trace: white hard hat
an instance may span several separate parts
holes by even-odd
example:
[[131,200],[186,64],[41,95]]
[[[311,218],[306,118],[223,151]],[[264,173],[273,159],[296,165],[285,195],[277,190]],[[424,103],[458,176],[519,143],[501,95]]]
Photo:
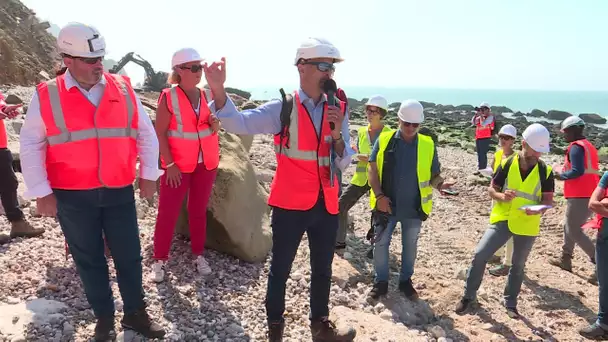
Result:
[[405,122],[412,123],[423,123],[424,119],[423,107],[421,103],[413,99],[409,99],[402,102],[398,111],[398,116],[400,120]]
[[561,132],[564,132],[564,130],[570,127],[575,126],[585,126],[585,123],[580,117],[576,116],[571,116],[562,121],[561,126]]
[[345,60],[341,58],[339,50],[331,43],[325,39],[321,38],[313,38],[311,37],[302,42],[300,46],[297,51],[294,64],[298,65],[297,64],[300,59],[325,58],[332,58],[336,62],[340,62]]
[[484,107],[490,108],[490,106],[487,102],[483,102],[477,107],[474,108],[477,110],[481,108]]
[[172,68],[178,65],[190,62],[197,61],[202,61],[204,60],[195,49],[191,48],[184,48],[177,51],[173,54],[172,61]]
[[370,97],[365,105],[368,106],[373,106],[378,107],[385,110],[388,110],[388,102],[383,96],[379,95],[373,95],[375,96]]
[[515,138],[517,137],[517,129],[513,125],[509,124],[502,126],[498,134],[499,135],[506,135]]
[[550,150],[549,142],[550,144],[550,134],[548,130],[542,125],[538,123],[533,123],[525,129],[522,135],[523,139],[534,151],[544,153],[548,153]]
[[92,58],[105,56],[106,52],[106,46],[104,37],[99,32],[97,29],[91,26],[80,23],[70,23],[61,29],[58,35],[57,40],[58,49],[60,53],[75,57],[79,57]]

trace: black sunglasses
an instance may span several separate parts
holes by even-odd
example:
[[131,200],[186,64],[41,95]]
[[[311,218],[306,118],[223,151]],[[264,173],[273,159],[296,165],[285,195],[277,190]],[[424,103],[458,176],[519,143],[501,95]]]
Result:
[[333,63],[323,62],[307,61],[302,64],[304,64],[315,65],[320,72],[333,72],[335,71],[335,67]]
[[516,138],[509,136],[501,135],[500,134],[499,139],[508,140],[513,140]]
[[402,120],[403,125],[407,127],[411,127],[410,126],[414,128],[417,128],[421,125],[418,123],[411,123],[403,121]]
[[193,73],[196,73],[202,70],[203,68],[203,66],[199,64],[194,64],[196,65],[188,66],[190,67],[182,66],[178,67],[183,70],[189,70]]
[[103,60],[105,58],[103,57],[79,57],[66,55],[65,57],[66,57],[79,60],[87,64],[92,65],[93,65]]

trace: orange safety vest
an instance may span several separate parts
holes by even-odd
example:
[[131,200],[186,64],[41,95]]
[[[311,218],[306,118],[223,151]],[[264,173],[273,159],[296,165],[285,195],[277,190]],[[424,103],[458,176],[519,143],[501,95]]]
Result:
[[475,138],[477,139],[481,139],[490,138],[492,135],[492,131],[494,128],[494,121],[487,126],[482,126],[482,122],[485,120],[478,116],[476,124]]
[[37,92],[39,97],[41,117],[46,127],[47,142],[46,161],[46,170],[51,188],[70,190],[85,190],[103,187],[112,188],[121,188],[132,184],[136,176],[137,146],[136,142],[139,114],[135,94],[127,77],[114,74],[104,73],[106,84],[103,95],[97,108],[75,87],[67,90],[64,75],[38,85]]
[[[7,132],[6,131],[4,120],[0,120],[0,148],[7,148],[8,146]],[[4,101],[4,97],[2,93],[0,93],[0,101]]]
[[[285,128],[285,136],[289,138],[281,140],[280,134],[276,134],[274,138],[274,145],[277,161],[277,166],[274,178],[272,182],[268,203],[271,206],[289,210],[309,210],[316,204],[319,195],[322,190],[327,211],[331,214],[338,214],[338,193],[340,185],[337,175],[334,174],[334,186],[330,186],[331,148],[333,141],[329,124],[325,117],[328,105],[326,101],[324,107],[320,137],[307,110],[301,102],[297,90],[294,94],[294,104],[290,116],[290,126]],[[347,106],[343,101],[339,101],[340,108],[344,114]]]
[[[604,217],[598,214],[596,214],[584,224],[580,228],[587,229],[593,229],[600,230],[602,227],[602,222]],[[608,189],[606,189],[603,198],[604,198],[608,197]]]
[[[178,86],[164,89],[159,99],[159,104],[163,96],[166,97],[168,110],[172,113],[169,129],[167,133],[170,150],[173,160],[181,172],[188,173],[193,172],[198,163],[199,152],[202,151],[204,165],[207,170],[212,170],[217,168],[219,164],[219,135],[212,131],[209,121],[211,111],[208,106],[208,102],[212,99],[210,90],[201,90],[201,98],[198,118],[190,101],[185,92]],[[161,166],[166,169],[166,163],[161,155]]]
[[585,160],[585,169],[583,175],[574,179],[566,180],[564,182],[564,198],[590,198],[598,184],[600,179],[599,172],[599,158],[597,150],[587,139],[582,139],[570,143],[566,151],[565,160],[563,167],[563,171],[567,171],[572,169],[571,161],[569,159],[569,152],[573,145],[578,145],[584,148]]

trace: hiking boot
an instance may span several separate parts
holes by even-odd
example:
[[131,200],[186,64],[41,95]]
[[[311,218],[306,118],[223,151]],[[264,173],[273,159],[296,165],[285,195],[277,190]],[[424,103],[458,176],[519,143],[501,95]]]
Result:
[[598,280],[596,272],[589,277],[587,281],[591,284],[597,286],[598,286]]
[[370,248],[366,255],[368,259],[373,259],[374,257],[374,248],[372,248],[374,247]]
[[551,265],[559,267],[564,270],[569,271],[567,272],[572,272],[572,255],[562,254],[561,257],[557,258],[552,258],[549,262]]
[[367,296],[375,300],[379,299],[382,296],[386,295],[388,292],[388,282],[381,281],[374,284],[372,289]]
[[413,301],[417,300],[418,298],[418,294],[416,290],[414,288],[411,279],[407,281],[401,281],[399,284],[399,290],[409,299]]
[[45,228],[37,228],[33,227],[30,223],[22,219],[22,220],[11,222],[11,229],[10,236],[11,238],[22,237],[28,237],[26,238],[36,237],[41,235],[45,232]]
[[499,264],[503,261],[502,260],[501,256],[497,255],[492,255],[488,261],[488,263],[493,264]]
[[517,319],[520,318],[520,315],[518,311],[515,307],[506,307],[507,313],[508,316],[513,319]]
[[310,326],[312,338],[313,342],[324,342],[353,341],[356,335],[356,331],[351,327],[347,327],[339,329],[326,317],[320,320],[312,321]]
[[510,266],[508,266],[504,264],[500,264],[500,265],[494,267],[488,270],[489,274],[499,277],[500,276],[507,276],[510,270]]
[[283,342],[284,323],[285,322],[268,322],[268,341],[271,342]]
[[335,251],[337,252],[342,251],[346,249],[346,243],[344,242],[338,242],[340,243],[336,243],[335,247]]
[[9,235],[5,234],[0,234],[0,245],[3,245],[9,242],[10,242],[11,239]]
[[123,329],[127,329],[132,330],[142,335],[147,338],[162,338],[165,336],[165,332],[163,328],[156,323],[152,322],[149,317],[145,309],[141,309],[135,313],[129,314],[125,314],[121,322]]
[[97,342],[114,341],[116,338],[116,333],[114,327],[114,317],[110,316],[111,317],[104,317],[98,318],[95,326],[95,330],[94,341]]
[[603,329],[599,324],[595,323],[579,330],[579,334],[584,337],[588,339],[603,340],[608,340],[608,331]]
[[469,311],[472,308],[473,300],[462,298],[455,308],[455,313],[459,315],[463,315]]

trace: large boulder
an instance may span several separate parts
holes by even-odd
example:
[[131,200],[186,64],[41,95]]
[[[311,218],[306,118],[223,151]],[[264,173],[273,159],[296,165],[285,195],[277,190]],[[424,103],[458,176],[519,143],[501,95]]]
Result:
[[587,123],[596,124],[603,124],[607,123],[607,119],[597,114],[593,113],[584,113],[579,115],[580,118]]
[[[272,235],[269,227],[267,198],[268,194],[258,182],[255,172],[247,151],[239,137],[233,134],[222,132],[220,136],[221,157],[217,175],[209,205],[207,209],[207,234],[206,247],[231,255],[248,262],[259,262],[265,259],[272,246]],[[189,237],[186,203],[185,201],[176,228],[176,232]]]
[[561,121],[573,115],[569,113],[564,111],[556,110],[550,110],[547,114],[547,118],[551,120],[557,120]]

